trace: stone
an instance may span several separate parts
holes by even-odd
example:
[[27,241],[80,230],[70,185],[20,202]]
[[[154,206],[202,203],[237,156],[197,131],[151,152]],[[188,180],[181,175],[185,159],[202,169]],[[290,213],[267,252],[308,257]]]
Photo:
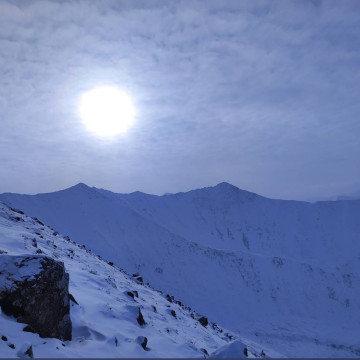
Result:
[[136,297],[138,298],[139,296],[137,291],[135,290],[133,291],[127,291],[126,294],[130,297],[135,300],[135,296]]
[[203,327],[206,327],[208,324],[208,319],[206,317],[202,317],[198,319],[198,320]]
[[127,293],[128,297],[129,296],[133,299],[134,299],[134,295],[133,292],[129,291]]
[[144,326],[146,323],[141,312],[141,310],[139,307],[139,314],[137,318],[137,321],[140,326]]
[[30,358],[34,358],[33,352],[32,345],[26,350],[25,354],[29,356]]
[[74,297],[70,292],[69,294],[69,300],[71,301],[77,305],[79,305],[75,298]]
[[136,340],[137,343],[140,344],[143,349],[147,351],[150,350],[147,347],[148,340],[147,337],[142,336],[138,336]]
[[34,331],[44,338],[57,338],[61,340],[72,340],[72,326],[70,316],[69,294],[68,290],[69,284],[69,276],[65,271],[64,264],[46,256],[33,255],[25,256],[20,256],[0,255],[0,305],[4,313],[9,316],[14,316],[18,322],[24,323],[29,325],[26,330]]

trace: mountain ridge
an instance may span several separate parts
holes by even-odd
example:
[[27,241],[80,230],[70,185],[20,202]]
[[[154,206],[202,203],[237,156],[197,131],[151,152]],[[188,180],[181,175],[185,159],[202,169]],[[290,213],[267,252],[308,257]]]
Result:
[[[91,188],[82,184],[68,191],[28,196],[0,195],[0,199],[41,219],[117,264],[130,272],[140,271],[146,280],[155,286],[173,294],[200,311],[212,315],[215,321],[234,331],[242,331],[241,321],[256,340],[258,334],[264,331],[263,338],[285,347],[283,353],[298,357],[298,353],[292,352],[291,346],[277,343],[275,334],[299,333],[308,339],[308,355],[313,356],[315,350],[322,356],[329,356],[327,346],[314,345],[317,337],[325,345],[332,341],[339,346],[356,346],[357,341],[345,328],[348,323],[351,329],[359,326],[360,303],[355,294],[360,288],[360,259],[357,253],[360,228],[360,201],[321,202],[315,203],[270,199],[241,190],[227,183],[221,183],[216,186],[170,195],[160,196],[141,193],[119,194],[102,189]],[[338,333],[336,339],[331,336],[328,329]]]
[[[38,266],[37,262],[42,259],[55,259],[70,274],[72,338],[60,339],[55,335],[42,339],[35,331],[25,332],[25,324],[17,322],[15,318],[6,315],[0,311],[0,357],[26,357],[30,349],[33,357],[68,357],[72,358],[79,357],[137,357],[207,357],[215,350],[219,353],[230,352],[237,357],[245,357],[243,351],[246,347],[250,357],[260,357],[260,349],[252,343],[248,346],[238,339],[226,332],[211,321],[167,294],[167,296],[145,284],[138,274],[130,275],[94,254],[90,250],[63,236],[36,218],[30,218],[21,211],[9,208],[0,202],[0,261],[4,256],[5,266],[10,267],[11,277],[15,274],[17,283],[23,278],[25,283],[31,278],[37,276]],[[15,287],[3,271],[0,278],[0,292],[9,287]],[[35,265],[29,267],[18,264],[18,259],[36,261]],[[22,268],[17,273],[13,270]],[[37,309],[33,309],[35,317]],[[234,346],[238,347],[231,351]]]

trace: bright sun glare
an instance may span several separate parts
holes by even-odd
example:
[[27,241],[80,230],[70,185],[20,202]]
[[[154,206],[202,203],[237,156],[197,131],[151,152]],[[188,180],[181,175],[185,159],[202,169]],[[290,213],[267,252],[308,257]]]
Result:
[[111,137],[126,132],[131,124],[133,123],[135,111],[131,98],[125,93],[115,87],[107,86],[96,88],[83,94],[80,101],[80,115],[88,130],[100,137]]

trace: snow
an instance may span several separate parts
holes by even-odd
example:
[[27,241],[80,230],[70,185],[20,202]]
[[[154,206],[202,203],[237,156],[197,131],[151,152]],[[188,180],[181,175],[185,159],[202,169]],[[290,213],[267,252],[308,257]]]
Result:
[[[32,280],[35,274],[37,274],[41,268],[41,264],[42,256],[31,256],[31,261],[24,262],[23,266],[17,266],[17,264],[21,264],[23,257],[19,256],[1,255],[0,274],[0,290],[8,288],[8,284],[13,284],[14,280],[15,281],[23,280],[26,275],[28,280]],[[6,273],[2,271],[6,269]],[[8,277],[4,276],[7,275]]]
[[101,189],[91,188],[81,184],[59,192],[32,196],[12,194],[0,194],[0,200],[39,218],[78,242],[131,273],[138,272],[155,287],[169,293],[229,330],[247,344],[261,344],[268,356],[313,357],[352,357],[360,355],[360,344],[357,334],[360,323],[360,243],[360,200],[311,203],[268,199],[239,189],[227,183],[222,183],[216,186],[183,193],[158,196],[141,193],[117,194]]
[[240,341],[238,340],[237,340],[223,346],[214,352],[211,357],[215,358],[224,359],[222,358],[228,359],[232,358],[243,359],[247,359],[247,355],[246,357],[244,351],[248,347]]
[[[132,276],[109,264],[91,252],[59,234],[47,225],[41,225],[38,221],[10,209],[0,202],[0,259],[2,266],[9,266],[16,261],[17,256],[27,254],[34,258],[33,267],[14,268],[14,278],[19,271],[29,275],[37,272],[36,260],[40,260],[45,255],[64,262],[66,270],[70,275],[70,291],[79,305],[71,301],[71,316],[73,327],[73,340],[63,342],[57,339],[44,339],[35,334],[21,331],[26,325],[18,323],[12,318],[0,312],[0,337],[5,336],[6,340],[0,340],[0,357],[10,358],[15,357],[23,357],[26,350],[32,345],[34,357],[53,357],[60,358],[95,357],[99,358],[116,357],[147,357],[151,358],[158,357],[204,357],[203,348],[210,354],[230,341],[227,332],[209,324],[205,329],[196,319],[201,315],[194,313],[195,320],[191,316],[191,311],[184,306],[166,300],[165,295],[146,285],[142,285]],[[250,357],[254,357],[261,351],[260,347],[252,344]],[[136,319],[139,314],[139,308],[146,322],[146,326],[140,326]],[[147,348],[143,349],[139,341],[145,337],[148,339]],[[138,297],[131,298],[126,292],[138,292]],[[44,252],[40,255],[35,254],[40,248]],[[171,314],[171,310],[175,310],[176,318]],[[4,284],[0,276],[0,286]],[[32,239],[36,239],[36,248]],[[9,346],[14,344],[14,349]]]

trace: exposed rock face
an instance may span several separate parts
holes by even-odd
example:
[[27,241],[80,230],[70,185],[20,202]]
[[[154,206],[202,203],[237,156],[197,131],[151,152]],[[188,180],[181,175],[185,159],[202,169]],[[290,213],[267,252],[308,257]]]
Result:
[[36,332],[42,337],[52,337],[64,340],[71,340],[72,336],[72,326],[70,316],[69,294],[68,290],[69,284],[69,276],[65,271],[64,264],[44,256],[20,256],[0,255],[0,306],[5,314],[13,316],[17,318],[18,322],[29,324],[27,329]]

